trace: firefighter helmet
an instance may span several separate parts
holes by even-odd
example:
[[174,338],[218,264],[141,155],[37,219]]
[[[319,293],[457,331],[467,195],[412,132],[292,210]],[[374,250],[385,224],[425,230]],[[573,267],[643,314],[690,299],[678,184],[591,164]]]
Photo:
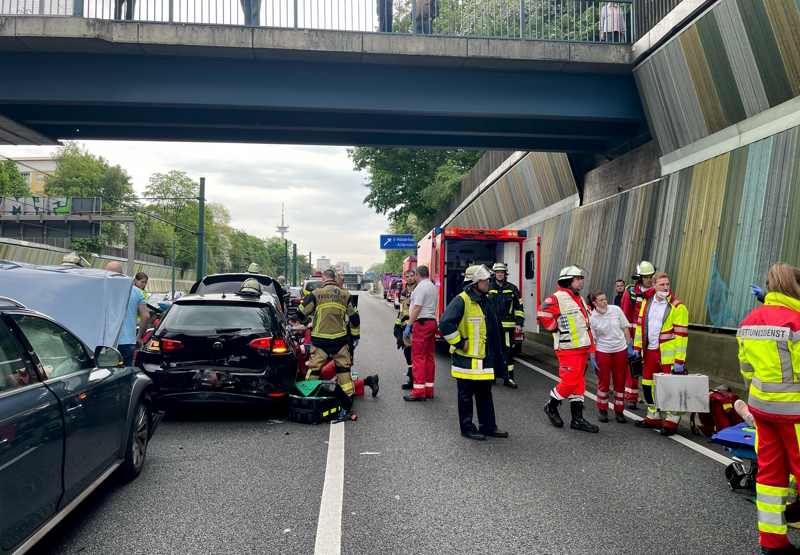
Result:
[[249,264],[247,268],[246,273],[255,274],[260,274],[262,273],[262,269],[260,265],[254,262]]
[[253,278],[249,278],[244,281],[238,293],[239,295],[252,296],[261,296],[262,292],[262,288],[260,283],[257,279]]
[[632,277],[637,278],[643,276],[648,276],[656,274],[656,268],[651,262],[647,261],[643,261],[636,265],[636,274]]
[[508,273],[508,269],[507,265],[503,262],[497,262],[493,265],[492,270],[492,272],[496,272],[501,271]]
[[466,269],[463,287],[465,290],[480,281],[487,280],[493,276],[493,272],[483,264],[479,265],[473,265]]
[[571,265],[562,269],[559,276],[558,281],[575,278],[585,278],[585,270],[580,267],[575,265]]
[[61,266],[69,266],[86,267],[90,267],[90,265],[86,259],[85,259],[76,252],[73,251],[68,254],[64,256],[62,261]]

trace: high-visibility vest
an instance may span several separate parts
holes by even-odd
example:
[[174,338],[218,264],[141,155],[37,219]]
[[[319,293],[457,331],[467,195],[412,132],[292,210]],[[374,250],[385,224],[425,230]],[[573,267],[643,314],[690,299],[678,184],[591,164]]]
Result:
[[[672,366],[676,361],[684,363],[686,359],[688,339],[688,310],[681,301],[669,295],[659,336],[659,345],[662,366]],[[653,298],[643,300],[634,338],[634,349],[640,352],[647,347],[646,343],[648,335],[648,318],[649,310],[653,303]]]
[[[487,330],[484,312],[480,304],[472,300],[465,291],[459,294],[464,303],[464,312],[458,326],[458,335],[447,339],[451,346],[452,362],[451,373],[452,377],[473,380],[494,380],[494,369],[484,367],[484,360],[486,356],[486,348]],[[463,350],[456,344],[462,344],[464,339],[468,339],[468,351]]]
[[[141,290],[144,296],[145,304],[147,304],[148,296],[147,292],[145,290]],[[137,314],[137,322],[138,324],[141,320],[141,316]]]
[[747,315],[740,325],[737,335],[739,351],[740,370],[745,379],[750,382],[748,403],[752,409],[772,415],[791,416],[800,416],[800,383],[797,375],[800,370],[800,301],[779,293],[770,292],[766,295],[764,306],[755,309]]
[[[311,334],[312,338],[329,339],[341,339],[348,335],[347,323],[345,317],[358,310],[352,306],[349,292],[340,288],[332,281],[326,281],[323,287],[318,288],[309,294],[313,297],[315,307],[314,318],[314,326]],[[359,330],[351,325],[351,333],[357,338]]]
[[490,289],[487,295],[488,299],[496,311],[501,325],[506,332],[514,330],[519,320],[524,320],[523,300],[517,287],[506,281],[500,287],[494,279],[490,284]]
[[590,332],[589,313],[581,297],[581,306],[574,300],[573,296],[564,291],[558,291],[551,296],[556,298],[559,308],[559,315],[557,319],[557,328],[554,334],[554,350],[570,350],[587,348],[591,347],[592,341]]

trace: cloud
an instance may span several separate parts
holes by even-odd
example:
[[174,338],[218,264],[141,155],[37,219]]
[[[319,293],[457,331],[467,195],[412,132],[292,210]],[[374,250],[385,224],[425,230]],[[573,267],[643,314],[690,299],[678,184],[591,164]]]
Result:
[[[86,147],[94,154],[104,156],[111,164],[118,164],[127,170],[132,177],[136,191],[142,195],[152,173],[174,170],[184,171],[194,179],[206,177],[206,199],[224,204],[231,213],[231,225],[260,237],[277,236],[275,228],[281,217],[281,203],[285,205],[286,222],[290,229],[288,238],[298,243],[298,251],[307,254],[310,250],[314,259],[324,255],[336,262],[345,261],[366,267],[384,259],[378,236],[386,231],[388,224],[386,216],[377,214],[362,202],[368,191],[363,187],[366,177],[363,172],[355,172],[344,147],[190,143],[86,141]],[[51,155],[52,147],[3,147],[0,151],[6,157]]]

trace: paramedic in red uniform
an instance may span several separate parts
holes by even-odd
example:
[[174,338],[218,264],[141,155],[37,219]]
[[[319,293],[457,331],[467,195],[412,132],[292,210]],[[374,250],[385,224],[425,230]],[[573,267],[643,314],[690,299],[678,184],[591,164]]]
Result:
[[583,418],[585,383],[584,376],[590,354],[594,355],[595,349],[589,321],[589,311],[580,293],[584,279],[584,271],[575,265],[562,269],[559,277],[557,291],[545,299],[538,309],[538,316],[543,327],[554,334],[554,348],[559,360],[559,373],[561,380],[550,393],[550,399],[544,409],[551,423],[558,428],[564,426],[558,410],[562,400],[569,399],[572,419],[570,428],[595,433],[599,431],[598,426],[591,424]]
[[[643,300],[652,298],[655,293],[653,278],[656,270],[653,264],[647,261],[641,261],[636,268],[636,272],[633,278],[637,280],[636,284],[627,286],[623,294],[620,307],[627,319],[631,324],[631,331],[635,331],[641,306]],[[625,389],[627,410],[636,410],[639,392],[639,377],[632,377],[628,372]],[[627,355],[632,356],[631,348]]]
[[438,301],[438,292],[435,285],[430,281],[428,267],[421,265],[416,268],[415,277],[417,284],[411,295],[409,319],[404,332],[406,338],[411,337],[411,349],[413,384],[412,393],[404,396],[405,401],[423,401],[433,398],[434,392],[435,362],[435,334],[437,329],[436,314],[436,309]]
[[785,515],[786,499],[789,493],[790,473],[800,477],[800,382],[797,377],[800,372],[800,270],[779,262],[770,268],[767,279],[767,292],[763,305],[750,312],[741,323],[737,335],[739,350],[740,370],[749,388],[748,404],[758,431],[756,448],[758,460],[756,483],[759,534],[762,555],[784,555],[800,553],[788,540]]

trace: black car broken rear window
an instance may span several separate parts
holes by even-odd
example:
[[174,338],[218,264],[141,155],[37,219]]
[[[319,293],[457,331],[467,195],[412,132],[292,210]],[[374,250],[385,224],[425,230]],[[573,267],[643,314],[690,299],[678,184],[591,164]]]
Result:
[[269,331],[275,332],[280,331],[280,319],[274,308],[270,305],[262,306],[220,303],[186,304],[175,303],[168,312],[163,322],[159,328],[163,330],[192,332],[204,331],[228,330],[233,331],[247,329]]

